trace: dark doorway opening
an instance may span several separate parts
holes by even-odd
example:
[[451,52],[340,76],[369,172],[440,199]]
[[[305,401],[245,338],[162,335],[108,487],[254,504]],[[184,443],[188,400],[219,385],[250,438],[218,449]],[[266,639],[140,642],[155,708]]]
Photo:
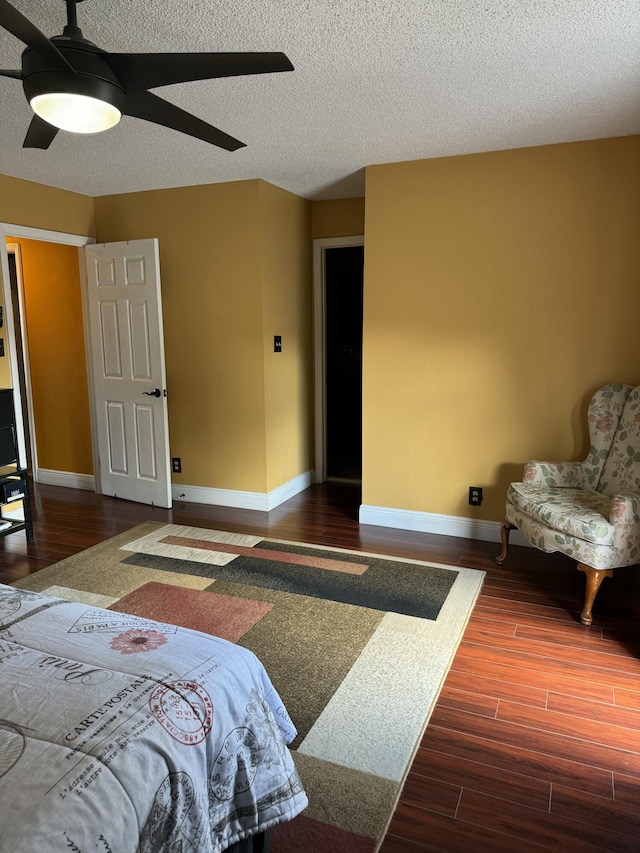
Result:
[[362,338],[363,316],[363,272],[364,246],[325,248],[326,391],[326,479],[334,482],[357,483],[361,481],[362,471]]

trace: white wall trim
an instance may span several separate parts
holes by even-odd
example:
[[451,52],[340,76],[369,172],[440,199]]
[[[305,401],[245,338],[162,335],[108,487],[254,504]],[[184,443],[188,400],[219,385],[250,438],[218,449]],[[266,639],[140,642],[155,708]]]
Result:
[[[8,255],[13,254],[15,262],[16,285],[18,301],[17,307],[22,343],[22,364],[24,375],[26,403],[29,431],[29,447],[31,464],[34,481],[37,482],[38,460],[34,411],[31,377],[28,336],[26,321],[26,313],[21,244],[6,242]],[[17,363],[20,355],[15,335],[16,330],[14,321],[13,338]],[[20,446],[20,437],[25,443],[25,456],[26,454],[26,436],[23,429],[22,435],[17,439]],[[20,387],[18,398],[22,389]]]
[[[83,327],[83,335],[85,355],[85,365],[89,405],[90,428],[92,457],[94,474],[94,489],[97,494],[102,494],[100,449],[98,436],[97,415],[95,408],[95,386],[93,372],[88,294],[88,280],[86,258],[83,247],[78,248],[78,257]],[[92,241],[89,245],[93,245],[96,241]]]
[[267,509],[271,510],[308,488],[315,480],[313,471],[307,471],[267,493]]
[[[212,488],[195,486],[172,484],[172,495],[174,500],[255,510],[267,512],[309,487],[314,481],[314,471],[307,471],[267,493]],[[40,468],[37,472],[37,482],[44,484],[95,491],[95,476]]]
[[267,511],[267,495],[264,493],[236,490],[220,489],[207,487],[172,484],[171,490],[173,501],[183,501],[187,502],[247,509],[262,511]]
[[94,238],[83,235],[79,235],[34,227],[20,225],[4,222],[0,222],[0,228],[4,233],[5,240],[7,236],[20,237],[33,240],[81,247],[95,242]]
[[37,483],[72,488],[90,491],[95,491],[95,481],[93,475],[75,473],[39,468],[37,471]]
[[172,484],[172,496],[175,501],[181,501],[261,511],[267,512],[309,487],[314,480],[314,471],[307,471],[267,493],[237,490],[221,489],[197,486]]
[[[501,522],[490,521],[432,513],[382,507],[362,504],[359,511],[359,523],[406,530],[494,542],[500,542]],[[510,543],[516,545],[524,545],[532,547],[519,530],[511,531]]]

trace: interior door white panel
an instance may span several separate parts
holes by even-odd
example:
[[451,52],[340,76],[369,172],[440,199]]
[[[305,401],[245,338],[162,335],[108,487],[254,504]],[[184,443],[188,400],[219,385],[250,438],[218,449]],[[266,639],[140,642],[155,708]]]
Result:
[[112,259],[100,259],[96,261],[96,277],[98,286],[112,286],[116,284],[116,280],[115,265]]
[[[89,246],[85,250],[86,258],[88,297],[87,301],[90,320],[94,402],[100,461],[100,489],[102,493],[164,507],[171,507],[168,424],[159,265],[157,239],[133,241]],[[160,396],[151,396],[156,388],[161,390]]]
[[100,300],[99,305],[101,329],[102,356],[104,376],[111,378],[122,378],[121,351],[117,315],[117,305],[115,301],[104,301]]
[[146,302],[137,302],[129,302],[129,315],[130,337],[132,344],[132,375],[134,379],[151,381],[152,373],[149,333],[149,318]]
[[135,413],[136,437],[138,466],[138,477],[155,480],[157,475],[155,437],[154,408],[150,405],[141,405],[135,404]]
[[109,456],[109,470],[111,474],[128,475],[124,405],[123,402],[111,401],[106,401]]
[[135,257],[130,256],[126,258],[125,267],[126,280],[128,285],[142,285],[146,284],[145,260],[144,256]]

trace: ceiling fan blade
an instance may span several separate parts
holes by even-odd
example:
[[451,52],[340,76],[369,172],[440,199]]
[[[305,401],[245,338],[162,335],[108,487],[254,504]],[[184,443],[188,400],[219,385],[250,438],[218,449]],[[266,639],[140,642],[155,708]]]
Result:
[[20,80],[24,79],[23,78],[22,71],[20,70],[0,69],[0,76],[12,78]]
[[29,127],[23,144],[23,148],[31,148],[48,149],[60,129],[52,125],[35,115],[32,120]]
[[271,53],[212,53],[106,54],[104,57],[118,77],[127,92],[134,92],[172,84],[206,79],[288,71],[293,70],[293,66],[284,53],[273,52]]
[[233,151],[245,146],[245,144],[203,121],[191,114],[149,92],[141,92],[128,95],[125,107],[123,111],[126,115],[137,117],[162,126],[167,127],[199,139],[229,151]]
[[0,0],[0,25],[26,45],[44,55],[59,66],[63,66],[68,70],[75,72],[71,65],[53,43],[32,23],[6,0]]

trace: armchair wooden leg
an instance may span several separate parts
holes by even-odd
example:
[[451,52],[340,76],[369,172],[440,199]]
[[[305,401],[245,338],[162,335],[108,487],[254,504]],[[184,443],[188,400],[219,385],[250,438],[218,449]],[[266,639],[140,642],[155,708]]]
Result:
[[502,565],[507,556],[510,531],[517,528],[505,519],[501,529],[501,534],[502,550],[499,556],[495,557],[495,561],[498,565]]
[[586,578],[586,587],[584,605],[579,621],[588,626],[592,624],[592,607],[597,593],[603,580],[607,577],[613,577],[613,569],[597,569],[582,563],[578,563],[577,567],[579,571],[585,572]]

